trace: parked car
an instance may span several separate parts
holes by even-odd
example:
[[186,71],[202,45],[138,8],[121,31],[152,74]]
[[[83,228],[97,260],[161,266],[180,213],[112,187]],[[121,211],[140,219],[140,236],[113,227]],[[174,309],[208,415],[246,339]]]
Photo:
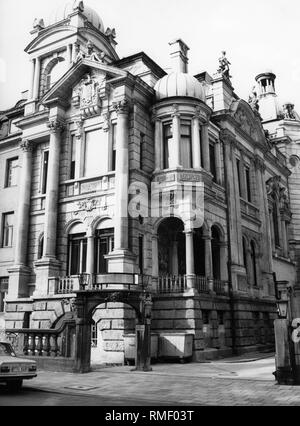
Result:
[[17,357],[10,343],[0,341],[0,382],[5,382],[7,386],[10,390],[16,391],[21,389],[23,383],[23,379],[31,379],[37,376],[37,369],[36,362],[32,360]]

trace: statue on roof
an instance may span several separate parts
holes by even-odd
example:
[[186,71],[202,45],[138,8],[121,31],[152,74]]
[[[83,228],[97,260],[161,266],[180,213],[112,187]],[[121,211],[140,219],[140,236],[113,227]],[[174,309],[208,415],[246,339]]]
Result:
[[87,55],[87,59],[98,62],[102,63],[104,62],[105,54],[102,50],[99,55],[95,52],[95,50],[93,42],[90,41],[92,40],[88,40],[87,47],[87,51],[88,51]]
[[296,119],[296,117],[294,109],[294,105],[292,103],[288,103],[284,105],[283,106],[283,110],[284,118],[287,119]]
[[106,32],[105,33],[105,34],[108,38],[110,43],[114,42],[114,41],[116,37],[116,31],[114,27],[113,29],[107,28]]
[[219,67],[218,72],[220,73],[227,78],[231,78],[230,74],[230,70],[229,65],[231,65],[231,64],[227,58],[226,55],[226,51],[222,51],[222,57],[219,58]]
[[248,102],[250,105],[252,109],[258,111],[259,109],[259,104],[258,97],[257,93],[256,88],[257,87],[253,86],[252,90],[249,96]]
[[33,27],[35,29],[40,30],[45,28],[45,26],[43,18],[37,18],[34,20]]

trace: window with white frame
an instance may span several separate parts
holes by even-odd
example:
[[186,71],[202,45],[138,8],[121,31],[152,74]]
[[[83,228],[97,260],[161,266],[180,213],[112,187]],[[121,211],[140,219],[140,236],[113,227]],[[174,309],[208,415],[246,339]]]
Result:
[[69,276],[81,274],[86,272],[87,247],[87,239],[84,227],[81,223],[74,225],[71,229],[69,233],[68,240],[68,261],[67,270]]
[[12,247],[13,243],[13,237],[14,217],[14,212],[8,212],[10,213],[6,213],[2,214],[2,247]]
[[5,298],[8,292],[8,286],[9,278],[7,277],[0,277],[0,312],[4,312],[5,305],[4,300],[5,302]]
[[17,185],[18,171],[18,157],[14,157],[16,158],[8,159],[6,165],[6,170],[5,187],[10,187],[15,186]]
[[87,131],[85,134],[85,151],[84,172],[84,176],[87,177],[99,176],[107,174],[108,170],[108,133],[103,131],[101,128],[97,130]]
[[180,127],[180,147],[181,165],[185,168],[191,168],[192,166],[192,156],[191,135],[191,126],[190,122],[186,121],[182,121]]

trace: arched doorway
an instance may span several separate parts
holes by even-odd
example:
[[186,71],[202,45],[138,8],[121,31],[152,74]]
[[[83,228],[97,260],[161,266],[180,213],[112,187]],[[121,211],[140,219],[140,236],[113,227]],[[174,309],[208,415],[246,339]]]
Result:
[[91,366],[102,364],[124,364],[125,342],[124,336],[135,333],[135,327],[137,322],[135,310],[129,305],[125,303],[117,303],[109,302],[98,305],[93,311],[90,327],[91,329]]
[[168,218],[163,220],[158,229],[158,254],[159,276],[170,276],[186,275],[186,253],[184,229],[184,224],[180,219],[172,217],[174,218]]

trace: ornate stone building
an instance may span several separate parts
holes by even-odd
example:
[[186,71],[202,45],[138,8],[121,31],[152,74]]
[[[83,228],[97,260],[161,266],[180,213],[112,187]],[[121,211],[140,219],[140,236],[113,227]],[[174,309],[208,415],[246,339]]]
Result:
[[[194,76],[188,74],[188,46],[180,39],[170,42],[172,69],[169,74],[143,52],[120,59],[116,52],[116,35],[114,30],[105,28],[98,14],[81,1],[74,1],[58,10],[49,20],[38,19],[34,21],[33,40],[25,49],[32,63],[31,86],[14,108],[0,113],[0,218],[1,222],[0,271],[0,305],[2,328],[24,336],[24,353],[52,354],[73,358],[75,351],[79,289],[82,298],[112,289],[116,295],[125,290],[127,299],[137,291],[150,293],[152,298],[151,331],[161,336],[167,334],[193,334],[193,359],[199,360],[257,349],[267,349],[273,346],[273,320],[276,316],[274,271],[277,279],[293,287],[296,279],[294,257],[299,245],[297,230],[297,165],[299,160],[295,142],[299,129],[298,117],[289,103],[285,107],[283,119],[271,117],[264,118],[264,104],[275,104],[274,74],[264,74],[257,77],[260,92],[252,94],[248,103],[237,96],[231,84],[228,61],[224,51],[217,73],[212,76],[205,72]],[[124,333],[134,332],[136,314],[123,297],[113,296],[85,314],[92,343],[92,360],[96,362],[124,362]]]

